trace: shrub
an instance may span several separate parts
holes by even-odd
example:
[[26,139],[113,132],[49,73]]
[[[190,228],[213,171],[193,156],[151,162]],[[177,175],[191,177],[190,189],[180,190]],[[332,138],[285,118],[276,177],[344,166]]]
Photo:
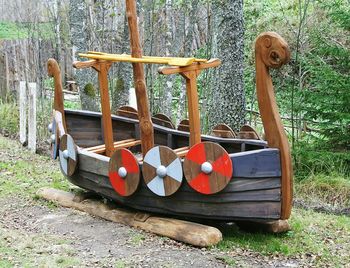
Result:
[[12,136],[17,135],[19,131],[19,110],[17,104],[13,102],[5,103],[4,103],[0,101],[0,132]]

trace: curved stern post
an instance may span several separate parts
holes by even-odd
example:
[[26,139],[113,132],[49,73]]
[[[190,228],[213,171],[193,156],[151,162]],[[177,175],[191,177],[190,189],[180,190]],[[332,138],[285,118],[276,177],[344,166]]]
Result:
[[50,58],[47,63],[48,75],[54,79],[54,98],[53,109],[60,112],[62,117],[62,124],[64,129],[64,133],[60,133],[62,134],[67,133],[66,122],[65,120],[64,103],[63,89],[62,85],[61,72],[58,64],[56,60],[51,58]]
[[269,72],[269,68],[279,68],[290,60],[290,53],[288,45],[284,39],[276,33],[272,32],[265,32],[258,36],[255,43],[256,69],[256,83],[259,108],[264,128],[266,139],[270,148],[278,148],[280,152],[282,174],[281,191],[282,196],[281,213],[281,219],[287,219],[290,217],[292,205],[292,186],[293,174],[291,157],[289,143],[279,113],[274,93],[273,83]]

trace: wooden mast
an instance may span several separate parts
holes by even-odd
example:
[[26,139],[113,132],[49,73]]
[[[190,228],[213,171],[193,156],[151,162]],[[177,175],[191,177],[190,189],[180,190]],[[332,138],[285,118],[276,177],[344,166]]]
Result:
[[288,140],[278,111],[271,77],[269,73],[269,68],[279,68],[284,64],[288,62],[290,58],[290,53],[286,41],[276,33],[272,32],[267,32],[258,36],[255,46],[256,64],[256,82],[258,102],[265,133],[265,137],[268,143],[269,147],[276,148],[280,150],[282,176],[281,187],[282,200],[281,211],[281,219],[287,219],[290,217],[292,204],[292,180],[293,176],[291,156]]
[[[142,143],[141,145],[142,149],[142,154],[145,155],[154,145],[154,132],[150,114],[149,103],[148,99],[143,65],[142,63],[133,63],[134,84],[136,93],[138,112],[139,121],[140,125],[140,136]],[[140,43],[139,36],[137,21],[136,5],[136,1],[132,0],[126,0],[126,9],[128,21],[130,35],[131,51],[132,57],[137,58],[142,58],[142,52]]]

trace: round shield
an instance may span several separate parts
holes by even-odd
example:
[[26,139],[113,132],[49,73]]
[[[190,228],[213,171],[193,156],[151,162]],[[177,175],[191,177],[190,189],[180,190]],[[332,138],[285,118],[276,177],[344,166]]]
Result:
[[204,143],[199,143],[192,147],[187,154],[184,160],[184,173],[187,181],[193,189],[203,194],[214,194],[224,189],[231,179],[233,171],[232,162],[226,150],[218,144],[210,142],[202,142]]
[[72,176],[74,173],[76,169],[78,160],[77,155],[77,148],[72,137],[68,134],[65,134],[61,137],[59,149],[59,154],[60,166],[63,173],[67,176]]
[[181,162],[174,151],[168,147],[162,146],[157,146],[148,151],[144,158],[142,169],[143,175],[144,180],[147,186],[151,191],[159,196],[168,196],[174,194],[180,187],[182,182],[183,176],[183,172]]
[[137,189],[139,184],[140,178],[139,165],[137,160],[133,154],[129,150],[125,149],[119,149],[113,153],[110,159],[109,164],[109,178],[113,188],[119,195],[124,196],[129,196],[133,194]]
[[57,124],[54,116],[53,115],[52,123],[49,124],[48,129],[51,134],[50,139],[50,144],[51,158],[53,159],[57,159],[59,148],[59,132]]

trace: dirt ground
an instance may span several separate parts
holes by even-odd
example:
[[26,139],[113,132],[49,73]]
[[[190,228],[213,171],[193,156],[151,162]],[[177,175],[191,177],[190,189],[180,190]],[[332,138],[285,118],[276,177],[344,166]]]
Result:
[[[195,248],[166,238],[160,237],[132,228],[92,217],[84,213],[69,209],[55,207],[51,208],[31,201],[25,202],[21,199],[15,198],[0,201],[1,213],[0,223],[1,229],[1,237],[7,245],[15,250],[15,255],[4,254],[1,258],[6,258],[12,265],[20,267],[25,264],[31,267],[158,267],[227,267],[232,265],[242,267],[297,267],[299,263],[295,260],[274,260],[240,249],[233,249],[231,253],[221,252],[217,249]],[[21,256],[20,251],[24,252],[26,256]]]
[[196,248],[172,240],[167,238],[161,237],[132,228],[103,220],[75,210],[58,207],[54,204],[36,198],[35,193],[37,189],[44,186],[68,189],[69,186],[58,170],[58,163],[54,162],[45,156],[32,155],[16,143],[0,136],[0,267],[307,267],[311,266],[309,260],[281,254],[265,255],[245,247],[237,246],[224,250],[220,247],[204,248]]

